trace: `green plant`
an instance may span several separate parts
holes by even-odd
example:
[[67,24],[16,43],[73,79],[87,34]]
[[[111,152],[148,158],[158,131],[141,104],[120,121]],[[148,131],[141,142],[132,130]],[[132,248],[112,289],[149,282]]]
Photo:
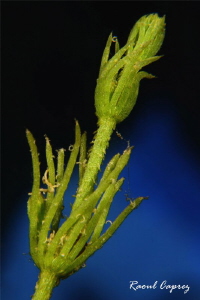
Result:
[[[110,34],[102,57],[99,75],[95,92],[95,100],[96,114],[98,118],[98,129],[93,140],[93,145],[89,152],[86,148],[86,133],[82,134],[77,120],[75,124],[75,143],[70,149],[71,153],[66,168],[64,168],[64,149],[58,150],[57,163],[55,167],[53,152],[48,138],[46,136],[46,149],[47,169],[42,179],[47,186],[46,190],[40,187],[40,165],[35,140],[28,129],[26,133],[31,152],[33,165],[33,185],[28,202],[28,215],[30,222],[29,234],[30,240],[30,252],[35,264],[41,270],[32,300],[46,300],[50,298],[53,288],[58,285],[60,280],[68,277],[81,268],[87,259],[109,239],[132,210],[136,209],[145,197],[137,198],[128,205],[104,233],[102,233],[111,204],[116,193],[123,184],[124,178],[118,179],[120,173],[128,162],[133,147],[128,146],[122,154],[116,154],[107,165],[100,180],[96,186],[97,177],[108,146],[111,135],[117,124],[125,119],[130,113],[137,99],[140,80],[145,77],[150,78],[155,77],[141,70],[145,66],[159,59],[161,56],[155,56],[162,44],[164,37],[165,17],[160,18],[156,13],[141,17],[131,31],[125,46],[120,49],[117,38]],[[79,165],[79,183],[74,202],[72,206],[70,216],[60,225],[63,207],[63,198],[76,163]],[[114,56],[110,57],[110,50],[112,42],[116,43]]]

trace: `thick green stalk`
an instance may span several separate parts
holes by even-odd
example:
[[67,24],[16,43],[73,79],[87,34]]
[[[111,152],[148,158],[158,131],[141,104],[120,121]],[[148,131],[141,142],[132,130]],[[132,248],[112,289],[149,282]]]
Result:
[[116,123],[114,119],[104,117],[99,120],[99,127],[96,134],[94,138],[93,145],[92,149],[90,153],[88,162],[83,176],[81,184],[78,190],[75,202],[73,206],[73,210],[74,210],[79,206],[81,202],[93,189],[96,182],[98,172],[99,172],[101,164],[104,158],[106,150],[108,146],[110,138],[112,133],[115,128]]
[[32,300],[49,300],[51,296],[53,288],[57,286],[59,284],[59,280],[55,275],[55,274],[50,271],[46,270],[40,272],[38,283],[37,281],[35,288],[35,292],[32,298]]

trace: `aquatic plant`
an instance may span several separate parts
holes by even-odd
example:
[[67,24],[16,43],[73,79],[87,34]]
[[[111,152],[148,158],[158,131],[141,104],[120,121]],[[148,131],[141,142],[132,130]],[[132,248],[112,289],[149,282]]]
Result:
[[[136,102],[141,78],[153,78],[154,76],[140,69],[162,57],[156,55],[162,44],[165,32],[165,18],[153,13],[140,18],[131,31],[126,44],[120,49],[117,37],[110,34],[108,38],[101,62],[99,74],[95,91],[95,101],[96,115],[98,119],[98,128],[92,142],[94,146],[88,151],[86,144],[86,133],[82,134],[77,119],[75,123],[75,140],[74,145],[70,147],[71,154],[65,168],[65,158],[64,149],[58,150],[57,159],[55,164],[53,151],[49,140],[46,136],[46,153],[47,169],[41,181],[47,186],[41,189],[40,165],[36,143],[33,136],[28,129],[26,133],[32,157],[33,169],[33,185],[28,202],[28,215],[30,223],[29,231],[30,245],[30,253],[36,265],[40,270],[39,277],[32,300],[46,300],[50,298],[53,288],[58,285],[60,280],[68,277],[83,267],[87,259],[96,251],[110,238],[125,219],[147,197],[141,197],[131,200],[129,204],[109,227],[105,232],[104,227],[111,204],[115,195],[122,185],[125,178],[118,178],[121,172],[127,164],[131,154],[132,148],[129,144],[122,154],[116,154],[107,165],[100,180],[96,183],[102,162],[109,144],[110,138],[118,123],[122,122],[130,113]],[[76,163],[79,167],[79,178],[78,187],[69,217],[60,225],[62,216],[64,195],[66,191]],[[115,54],[111,57],[110,50],[113,42],[115,46]]]

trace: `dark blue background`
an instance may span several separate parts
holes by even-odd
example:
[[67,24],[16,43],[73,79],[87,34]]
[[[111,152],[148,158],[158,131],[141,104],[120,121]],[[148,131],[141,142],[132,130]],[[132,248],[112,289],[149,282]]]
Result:
[[[52,299],[63,300],[95,299],[138,300],[142,299],[155,300],[181,299],[196,300],[200,298],[199,280],[200,276],[200,242],[199,238],[200,228],[199,212],[200,208],[200,177],[199,136],[200,132],[199,111],[199,78],[198,36],[200,27],[199,16],[199,3],[195,2],[95,2],[34,2],[2,2],[2,211],[2,299],[30,299],[39,272],[29,257],[28,234],[28,219],[26,213],[27,193],[31,191],[32,172],[30,154],[25,135],[25,129],[29,128],[35,136],[40,154],[42,174],[46,167],[44,151],[44,134],[48,135],[54,148],[67,148],[74,140],[74,117],[79,120],[82,130],[87,130],[89,142],[96,127],[96,118],[94,112],[93,95],[101,57],[107,37],[111,31],[118,36],[121,46],[125,43],[129,32],[134,23],[144,14],[156,12],[161,16],[165,14],[167,26],[166,37],[160,53],[166,56],[144,69],[157,75],[157,79],[142,81],[137,104],[132,113],[117,129],[125,139],[121,140],[114,132],[104,165],[117,152],[122,152],[127,145],[126,140],[135,146],[131,159],[123,174],[126,180],[121,192],[116,196],[109,218],[113,220],[127,204],[126,197],[149,196],[149,200],[144,201],[139,208],[128,217],[120,228],[104,247],[88,260],[86,267],[63,282],[54,291]],[[190,285],[190,291],[186,294],[181,290],[172,291],[162,290],[158,287],[166,279],[168,284]],[[140,284],[151,285],[158,280],[157,290],[129,290],[129,283],[132,279]],[[71,200],[77,186],[75,175],[65,200],[67,205]]]

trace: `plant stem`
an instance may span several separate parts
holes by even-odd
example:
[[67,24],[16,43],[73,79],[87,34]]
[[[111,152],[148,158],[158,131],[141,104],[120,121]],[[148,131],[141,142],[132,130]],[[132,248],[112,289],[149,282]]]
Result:
[[47,270],[41,271],[38,282],[37,281],[35,288],[35,292],[32,298],[32,300],[49,300],[51,296],[53,288],[59,284],[59,281],[55,274]]
[[100,118],[98,123],[99,127],[93,141],[93,146],[91,150],[86,168],[80,187],[79,187],[75,203],[74,202],[73,210],[79,206],[81,202],[93,189],[94,185],[96,182],[97,175],[100,169],[100,167],[105,155],[107,147],[108,147],[110,138],[114,129],[115,129],[116,123],[114,119],[107,117],[104,117]]

